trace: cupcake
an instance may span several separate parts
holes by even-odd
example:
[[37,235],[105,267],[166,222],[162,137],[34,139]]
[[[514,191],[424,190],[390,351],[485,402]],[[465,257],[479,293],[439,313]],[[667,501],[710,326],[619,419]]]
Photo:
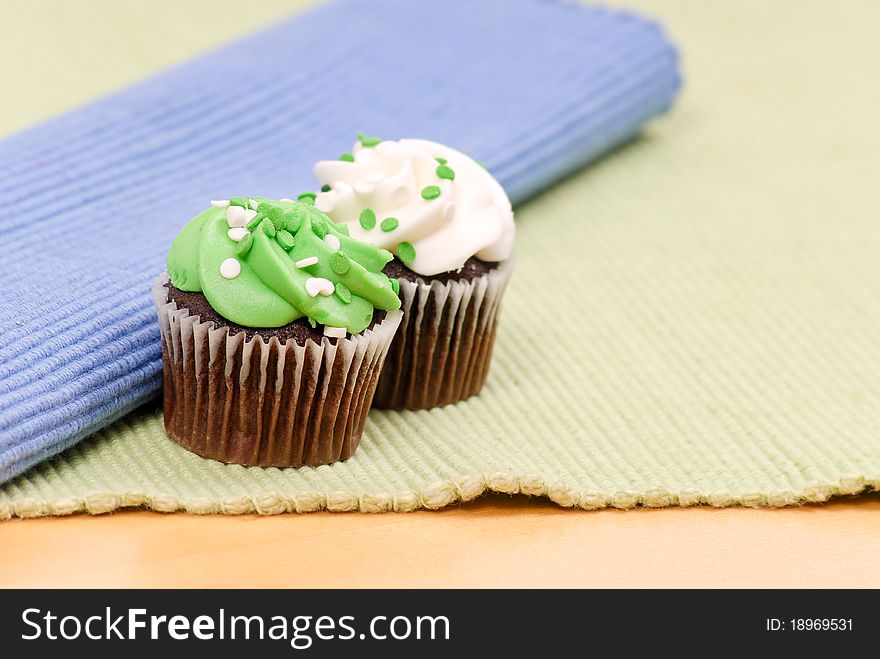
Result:
[[381,374],[374,400],[375,407],[398,409],[423,409],[457,402],[478,393],[487,378],[502,295],[513,269],[514,220],[510,202],[500,184],[481,165],[459,151],[431,141],[415,139],[387,141],[360,136],[351,153],[343,154],[338,160],[317,162],[313,171],[322,186],[314,206],[348,229],[351,236],[396,255],[383,271],[398,285],[404,317]]
[[243,198],[212,202],[212,207],[192,219],[174,240],[168,255],[168,273],[157,280],[152,291],[161,327],[164,363],[164,416],[167,433],[182,446],[202,456],[241,465],[290,467],[322,465],[350,457],[357,447],[385,358],[401,319],[397,282],[381,272],[393,254],[350,237],[344,226],[337,226],[305,196],[302,201]]

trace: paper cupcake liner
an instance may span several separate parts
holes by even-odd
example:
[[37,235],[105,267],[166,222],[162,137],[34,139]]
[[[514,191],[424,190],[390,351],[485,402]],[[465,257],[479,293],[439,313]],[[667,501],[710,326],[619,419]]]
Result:
[[488,375],[502,295],[513,270],[514,263],[511,257],[483,276],[467,281],[433,282],[429,284],[420,279],[414,282],[399,277],[403,321],[389,352],[374,398],[374,407],[392,409],[424,409],[448,404],[463,400],[479,392]]
[[227,327],[216,327],[168,301],[167,274],[157,279],[152,290],[161,328],[164,363],[164,416],[166,432],[182,446],[199,455],[229,463],[256,466],[296,467],[322,465],[349,458],[357,447],[383,364],[402,317],[401,312],[389,312],[381,323],[357,335],[331,342],[326,336],[319,344],[308,339],[303,347],[290,338],[283,343],[276,337],[265,339],[258,335],[247,341],[244,331],[229,335]]

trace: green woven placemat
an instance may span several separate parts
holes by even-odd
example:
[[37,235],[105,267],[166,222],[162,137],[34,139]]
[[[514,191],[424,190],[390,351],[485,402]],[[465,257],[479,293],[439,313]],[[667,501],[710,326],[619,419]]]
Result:
[[[437,508],[490,490],[547,496],[562,505],[590,508],[708,504],[785,505],[880,487],[880,199],[873,184],[880,167],[879,98],[864,93],[873,80],[874,20],[853,20],[857,6],[827,14],[821,4],[797,3],[798,23],[779,29],[790,3],[714,3],[712,15],[672,1],[659,7],[686,54],[688,89],[672,116],[653,125],[642,140],[518,210],[518,268],[506,296],[492,373],[482,395],[459,405],[419,413],[372,412],[357,456],[342,465],[301,470],[247,469],[200,459],[166,439],[158,410],[145,409],[0,489],[0,517],[108,511],[124,506],[147,506],[157,510],[222,513]],[[865,4],[861,14],[879,15],[876,5]]]

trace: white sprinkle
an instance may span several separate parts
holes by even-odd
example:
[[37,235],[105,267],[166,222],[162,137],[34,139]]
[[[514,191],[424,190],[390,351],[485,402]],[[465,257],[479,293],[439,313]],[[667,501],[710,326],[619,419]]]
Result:
[[278,201],[290,203],[294,203],[294,200],[289,198],[282,198]]
[[375,187],[374,185],[369,183],[363,182],[356,182],[353,187],[355,192],[359,195],[363,196],[370,195],[374,191]]
[[325,336],[333,338],[343,338],[346,336],[347,332],[346,328],[327,326],[325,324],[323,332]]
[[301,269],[317,264],[319,260],[317,256],[311,256],[299,260],[295,262],[296,267]]
[[248,203],[251,209],[256,210],[258,207],[260,202],[256,200],[250,198]]
[[306,280],[305,287],[306,291],[311,297],[315,297],[319,294],[326,296],[332,295],[334,293],[335,287],[333,283],[325,278],[315,277],[311,277]]
[[211,206],[217,208],[225,208],[229,206],[230,200],[211,200]]
[[246,223],[250,222],[257,214],[257,211],[248,209],[247,209],[243,212],[245,213]]
[[242,227],[235,227],[228,230],[227,234],[230,240],[237,242],[241,240],[244,236],[250,233],[246,228]]
[[226,258],[221,264],[219,269],[221,276],[227,279],[234,279],[241,273],[241,264],[236,258]]
[[324,238],[324,242],[334,251],[338,251],[341,247],[339,238],[332,234],[328,233]]
[[249,221],[247,214],[249,211],[239,206],[229,206],[226,212],[227,222],[230,228],[242,227],[246,225]]

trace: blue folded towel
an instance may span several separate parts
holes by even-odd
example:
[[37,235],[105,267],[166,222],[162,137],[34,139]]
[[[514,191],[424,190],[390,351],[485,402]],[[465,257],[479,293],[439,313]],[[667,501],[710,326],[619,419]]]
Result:
[[342,0],[302,15],[58,118],[0,142],[0,190],[6,206],[0,220],[2,239],[0,282],[0,483],[57,453],[143,403],[161,387],[161,343],[149,292],[152,279],[164,269],[166,250],[181,226],[213,199],[240,195],[291,196],[314,187],[311,163],[349,150],[357,132],[389,138],[416,136],[448,143],[485,162],[517,203],[637,133],[642,123],[668,108],[680,84],[675,50],[655,23],[627,14],[561,2],[530,0],[373,0]]

